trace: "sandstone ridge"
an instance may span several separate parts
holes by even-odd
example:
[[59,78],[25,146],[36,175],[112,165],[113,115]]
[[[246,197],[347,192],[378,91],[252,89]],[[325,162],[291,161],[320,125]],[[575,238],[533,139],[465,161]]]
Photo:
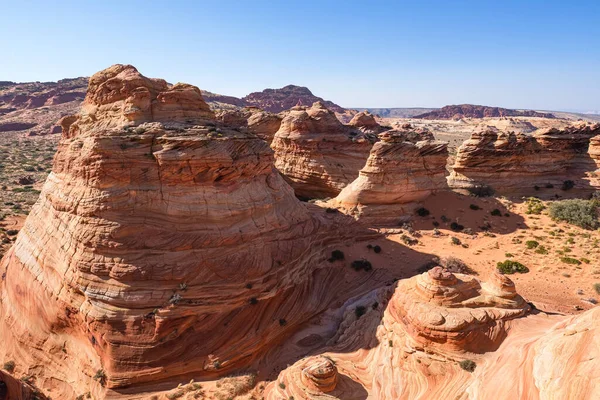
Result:
[[412,215],[419,202],[437,191],[447,190],[446,175],[447,143],[435,140],[427,130],[413,128],[406,124],[401,130],[390,130],[379,135],[380,141],[374,144],[366,163],[355,180],[343,189],[337,197],[331,201],[332,205],[368,224],[381,225],[397,225],[400,218]]
[[15,243],[0,263],[1,281],[0,334],[4,341],[0,351],[0,359],[15,359],[18,373],[36,372],[38,388],[52,389],[54,395],[70,399],[89,390],[95,398],[105,398],[106,390],[120,392],[200,376],[220,376],[251,364],[265,350],[279,342],[300,323],[322,310],[333,296],[338,271],[324,260],[332,229],[323,227],[324,221],[307,210],[273,166],[273,155],[267,143],[253,134],[221,126],[195,86],[184,84],[168,86],[164,80],[146,78],[130,65],[115,65],[92,76],[80,114],[62,119],[63,135],[51,172]]
[[355,179],[368,157],[370,149],[377,138],[375,134],[364,132],[352,126],[344,125],[336,117],[323,103],[317,102],[310,107],[295,107],[288,112],[274,138],[271,146],[275,152],[276,167],[286,178],[298,196],[307,198],[332,197],[337,195],[344,187]]

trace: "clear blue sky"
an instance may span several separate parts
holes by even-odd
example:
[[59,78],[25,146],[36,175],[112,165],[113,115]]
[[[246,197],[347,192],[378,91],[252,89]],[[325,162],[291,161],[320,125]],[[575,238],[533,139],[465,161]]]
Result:
[[280,1],[176,1],[128,0],[30,1],[0,0],[2,41],[0,61],[0,80],[41,81],[88,75],[115,63],[131,63],[147,76],[164,78],[171,82],[189,82],[209,91],[238,96],[269,87],[280,87],[290,83],[308,86],[315,94],[348,107],[380,107],[441,106],[446,104],[471,103],[520,108],[564,110],[600,110],[600,0],[558,1],[525,0],[517,1]]

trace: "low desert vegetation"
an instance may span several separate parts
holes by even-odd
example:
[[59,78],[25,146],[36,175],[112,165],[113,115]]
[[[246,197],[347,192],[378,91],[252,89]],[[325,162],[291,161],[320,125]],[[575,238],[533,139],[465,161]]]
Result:
[[546,207],[544,204],[541,200],[534,197],[529,197],[526,201],[527,208],[526,213],[527,214],[534,215],[538,215],[542,213],[542,211],[546,209]]
[[452,222],[450,225],[451,230],[456,231],[454,232],[459,232],[463,230],[464,228],[464,226],[456,222]]
[[536,254],[540,254],[544,255],[549,253],[548,252],[547,248],[543,245],[537,247],[535,251]]
[[563,221],[580,227],[586,229],[596,229],[600,226],[597,214],[598,200],[569,199],[568,200],[564,200],[552,202],[549,207],[549,214],[551,218],[557,221]]
[[107,377],[105,372],[103,369],[98,369],[93,377],[93,379],[99,382],[101,386],[104,386],[106,383]]
[[570,180],[565,180],[562,185],[561,189],[564,191],[567,191],[573,188],[574,188],[575,185],[574,181]]
[[3,368],[4,369],[10,373],[13,373],[16,365],[14,361],[11,360],[4,363]]
[[474,372],[475,368],[476,368],[476,364],[474,361],[470,360],[464,360],[459,363],[459,364],[462,369],[468,372]]
[[497,267],[500,273],[504,274],[525,273],[529,272],[528,268],[519,262],[511,260],[506,260],[503,262],[498,262]]
[[425,217],[429,215],[430,213],[430,211],[428,209],[421,207],[416,210],[417,215],[421,217]]
[[345,259],[345,257],[344,253],[340,250],[333,250],[329,259],[329,263],[330,262],[340,261]]
[[366,313],[366,307],[364,306],[357,306],[354,311],[355,311],[355,315],[357,319],[358,319]]
[[539,246],[539,242],[535,240],[529,240],[525,242],[527,248],[529,249],[533,249],[538,247]]
[[356,260],[351,263],[351,267],[355,270],[358,271],[362,270],[367,271],[371,271],[372,269],[372,263],[367,260],[363,258]]
[[579,260],[571,257],[570,257],[565,256],[560,258],[561,262],[568,264],[576,265],[580,265],[582,263]]

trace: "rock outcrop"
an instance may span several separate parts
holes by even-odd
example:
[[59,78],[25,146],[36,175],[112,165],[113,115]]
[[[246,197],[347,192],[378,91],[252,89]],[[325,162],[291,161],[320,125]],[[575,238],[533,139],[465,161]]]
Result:
[[264,111],[255,107],[247,107],[242,109],[228,110],[220,110],[216,112],[216,119],[227,126],[243,130],[256,135],[270,144],[276,132],[279,130],[283,116]]
[[47,398],[33,387],[25,381],[31,378],[26,376],[25,379],[19,379],[0,369],[0,400],[46,400]]
[[447,189],[446,175],[447,143],[435,140],[427,130],[414,129],[409,124],[400,131],[389,131],[379,135],[380,141],[373,146],[366,164],[361,170],[357,179],[343,189],[339,195],[329,203],[361,221],[376,225],[396,225],[403,216],[412,215],[419,202],[435,192]]
[[366,134],[357,129],[342,124],[331,110],[327,109],[324,104],[317,102],[310,107],[294,107],[283,119],[280,128],[276,134],[271,145],[275,153],[276,167],[285,177],[294,189],[298,196],[306,198],[319,198],[336,196],[343,188],[355,179],[366,161],[373,143],[377,140],[374,134]]
[[590,125],[589,124],[558,129],[547,129],[538,131],[531,135],[502,132],[492,128],[476,132],[460,146],[449,180],[449,187],[474,191],[491,189],[499,193],[516,194],[530,194],[547,187],[561,188],[565,181],[572,181],[576,189],[595,189],[590,184],[588,172],[596,169],[595,163],[588,152],[591,138],[600,134],[600,124]]
[[361,111],[353,116],[353,117],[347,124],[365,133],[379,134],[392,128],[386,127],[382,126],[378,123],[373,115],[367,111]]
[[87,95],[79,115],[61,119],[63,134],[51,173],[17,240],[1,262],[0,305],[0,360],[15,359],[19,373],[36,373],[38,387],[52,390],[52,398],[73,398],[89,391],[94,398],[104,398],[107,389],[117,394],[126,387],[131,394],[157,384],[199,377],[221,376],[249,364],[308,318],[325,309],[339,282],[340,268],[325,261],[327,243],[345,235],[331,227],[320,231],[324,219],[309,212],[275,169],[269,145],[255,135],[221,127],[196,87],[185,84],[168,85],[164,80],[145,78],[132,66],[116,65],[91,76]]
[[[600,395],[600,373],[594,360],[599,356],[600,308],[595,308],[577,317],[551,316],[543,314],[531,315],[528,303],[517,293],[511,279],[495,272],[486,283],[472,276],[451,273],[438,266],[429,271],[409,279],[399,281],[395,289],[380,289],[375,294],[377,301],[371,308],[369,303],[357,314],[358,307],[346,311],[335,336],[330,340],[323,356],[316,355],[299,361],[282,372],[265,390],[266,398],[324,399],[333,398],[418,399],[444,398],[479,399],[593,399]],[[303,372],[313,366],[328,376],[333,376],[331,365],[335,367],[338,383],[332,393],[308,386]],[[373,302],[373,294],[364,298]]]
[[531,110],[517,110],[469,104],[463,104],[461,105],[448,105],[438,110],[434,110],[426,113],[414,116],[413,118],[426,119],[450,119],[473,118],[502,117],[528,117],[551,118],[556,118],[552,113],[542,113]]

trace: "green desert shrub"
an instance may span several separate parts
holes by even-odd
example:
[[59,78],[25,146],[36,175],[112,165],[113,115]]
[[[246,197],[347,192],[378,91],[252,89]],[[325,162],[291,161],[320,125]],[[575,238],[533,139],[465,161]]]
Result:
[[531,197],[526,200],[526,203],[527,207],[526,214],[532,214],[539,215],[546,207],[541,200],[533,197]]
[[529,272],[529,269],[519,262],[511,260],[506,260],[503,262],[498,262],[497,265],[498,270],[503,274],[525,273]]
[[548,251],[546,247],[542,245],[538,247],[537,247],[535,251],[535,253],[540,254],[544,254],[542,255],[548,254]]
[[10,373],[13,373],[16,365],[14,361],[11,360],[4,363],[3,368]]
[[469,372],[473,372],[474,371],[476,367],[476,363],[474,361],[470,360],[464,360],[459,363],[459,364],[462,369]]
[[568,223],[587,229],[596,229],[599,225],[597,214],[598,201],[594,200],[569,199],[553,202],[549,207],[549,215],[555,220],[568,222]]
[[527,248],[529,249],[533,249],[538,247],[540,243],[534,240],[530,240],[525,242]]
[[561,257],[561,261],[564,263],[568,264],[579,265],[581,264],[581,261],[571,257],[569,257],[563,256],[565,257]]
[[430,211],[423,207],[416,209],[417,216],[418,215],[422,217],[425,217],[429,215],[430,213]]

